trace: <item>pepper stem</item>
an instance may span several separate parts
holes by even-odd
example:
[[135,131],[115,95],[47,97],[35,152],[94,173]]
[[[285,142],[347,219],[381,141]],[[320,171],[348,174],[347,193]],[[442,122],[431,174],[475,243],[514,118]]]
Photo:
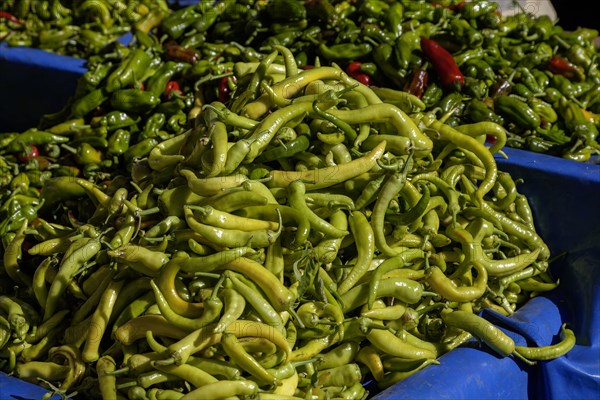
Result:
[[225,72],[227,73],[217,74],[218,75],[209,74],[199,79],[194,85],[195,92],[196,91],[198,91],[200,86],[204,83],[212,80],[216,80],[224,77],[233,76],[233,72]]
[[59,145],[66,150],[74,154],[77,154],[77,149],[76,149],[73,147],[63,143]]
[[301,319],[293,308],[290,307],[287,311],[289,312],[297,323],[300,328],[304,330],[305,326],[302,321]]
[[205,272],[194,272],[193,274],[195,277],[202,276],[211,278],[220,279],[221,277],[225,277],[226,275],[217,274],[213,273]]
[[131,186],[133,186],[135,190],[139,193],[142,193],[143,191],[139,185],[132,181],[131,183],[130,181]]
[[217,298],[218,292],[223,284],[226,278],[225,275],[221,275],[216,283],[213,288],[210,296],[210,300],[213,300]]

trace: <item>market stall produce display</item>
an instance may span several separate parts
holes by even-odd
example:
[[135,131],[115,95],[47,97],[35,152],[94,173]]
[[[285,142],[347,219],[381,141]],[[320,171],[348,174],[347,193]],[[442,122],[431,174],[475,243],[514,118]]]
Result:
[[[365,398],[370,392],[363,385],[370,379],[379,391],[438,361],[439,357],[475,337],[498,355],[526,365],[563,356],[573,348],[575,335],[565,320],[557,343],[541,347],[519,345],[478,313],[485,309],[509,316],[531,298],[558,287],[550,273],[551,253],[536,228],[527,198],[518,191],[520,181],[497,167],[495,157],[505,146],[531,142],[546,134],[565,138],[544,150],[583,162],[598,148],[594,111],[595,49],[587,42],[592,32],[578,31],[582,57],[591,57],[585,69],[561,58],[573,36],[550,24],[542,33],[540,21],[517,15],[506,32],[493,4],[483,1],[464,4],[396,3],[365,1],[358,4],[278,1],[265,2],[221,2],[186,7],[166,15],[154,30],[134,28],[130,46],[113,43],[88,59],[88,71],[79,79],[77,91],[61,111],[43,117],[35,129],[0,135],[2,267],[0,337],[2,370],[60,393],[109,398],[117,393],[130,398],[212,398],[217,395],[271,398]],[[447,51],[456,24],[475,33],[494,15],[498,24],[484,27],[524,54],[498,70],[489,59],[489,44],[464,42],[460,50]],[[348,42],[343,41],[342,23],[361,27]],[[397,18],[396,25],[375,26],[382,16]],[[240,39],[249,25],[257,34]],[[348,15],[326,12],[343,6]],[[499,90],[512,90],[491,96],[494,82]],[[565,90],[581,84],[579,95]],[[557,40],[556,52],[544,41]]]
[[423,98],[428,110],[437,110],[438,115],[452,110],[451,124],[485,121],[500,122],[509,132],[508,145],[585,162],[600,149],[597,140],[599,104],[597,93],[598,84],[596,30],[583,27],[567,33],[546,15],[535,16],[522,12],[502,18],[494,1],[460,2],[456,1],[436,2],[417,1],[391,2],[376,0],[356,2],[320,0],[304,2],[293,0],[275,0],[267,2],[219,2],[223,7],[207,10],[199,6],[191,6],[170,15],[159,31],[180,40],[182,45],[203,51],[211,43],[231,43],[241,48],[245,58],[260,59],[276,44],[287,46],[295,53],[300,66],[311,64],[317,56],[325,63],[336,62],[363,82],[410,91]]
[[[173,390],[154,386],[159,382],[185,380],[195,388],[183,397],[195,398],[229,386],[234,395],[265,393],[292,395],[309,392],[362,398],[366,393],[360,383],[369,372],[383,389],[422,368],[474,335],[499,353],[530,363],[526,356],[555,358],[573,347],[568,336],[558,349],[516,347],[507,335],[488,335],[494,326],[474,313],[481,308],[492,308],[509,315],[532,295],[557,286],[546,272],[550,253],[536,232],[526,202],[508,173],[498,172],[492,153],[480,140],[494,123],[454,128],[419,110],[413,95],[396,90],[385,93],[414,108],[402,110],[333,66],[298,70],[288,49],[280,47],[269,58],[282,54],[285,64],[261,62],[235,78],[240,83],[229,107],[217,100],[203,105],[197,126],[149,147],[145,157],[131,159],[132,182],[115,175],[105,186],[74,176],[54,176],[43,183],[39,197],[14,194],[4,203],[12,214],[4,220],[6,275],[25,291],[19,298],[6,296],[8,369],[27,379],[30,368],[47,372],[45,381],[61,381],[60,391],[65,394],[82,380],[88,365],[95,365],[99,385],[106,390]],[[238,366],[236,385],[194,365],[197,354],[213,363],[228,360]],[[100,153],[83,145],[74,157],[91,165],[100,164]],[[66,321],[71,295],[81,301],[66,330],[57,323]],[[15,189],[30,190],[25,172],[9,182]],[[31,138],[58,143],[60,137],[48,132],[33,132]],[[143,370],[129,365],[130,358],[148,357]],[[286,77],[271,86],[270,65]],[[48,340],[28,329],[40,322],[39,331],[53,333]],[[30,140],[22,135],[9,143],[8,148]],[[128,102],[122,104],[146,108],[149,101]],[[152,96],[151,76],[143,93]],[[103,376],[103,367],[121,372]],[[19,251],[27,240],[27,254]],[[70,372],[60,366],[67,359]],[[115,84],[107,75],[106,87]]]
[[120,1],[86,0],[53,0],[45,1],[11,0],[2,2],[0,6],[0,41],[4,41],[11,46],[24,46],[43,49],[55,53],[78,57],[86,58],[101,51],[106,46],[133,28],[148,31],[155,27],[170,10],[167,2],[163,0],[143,1],[134,0]]
[[[485,121],[499,122],[509,131],[507,145],[580,161],[596,160],[599,149],[598,141],[599,105],[597,93],[598,81],[595,40],[599,32],[585,27],[566,32],[548,16],[527,14],[527,10],[503,17],[498,10],[497,3],[489,1],[460,2],[454,1],[439,2],[413,1],[388,3],[381,0],[356,2],[319,0],[305,2],[294,0],[252,1],[232,1],[199,2],[165,15],[164,6],[153,13],[149,12],[133,27],[145,32],[153,30],[163,44],[165,40],[178,40],[183,47],[196,50],[204,60],[213,56],[213,63],[222,61],[212,44],[227,44],[239,47],[239,52],[230,47],[224,58],[261,60],[277,43],[288,47],[295,53],[300,67],[313,62],[317,56],[325,63],[336,62],[364,83],[406,90],[422,97],[428,110],[436,110],[438,114],[452,111],[451,124]],[[439,64],[442,52],[452,63]],[[450,73],[459,81],[447,86]],[[421,37],[430,45],[423,49]]]

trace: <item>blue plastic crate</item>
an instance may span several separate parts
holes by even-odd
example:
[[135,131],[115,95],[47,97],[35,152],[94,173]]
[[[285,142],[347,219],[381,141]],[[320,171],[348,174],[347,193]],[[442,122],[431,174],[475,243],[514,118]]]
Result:
[[24,47],[10,47],[6,42],[0,42],[0,106],[0,132],[22,131],[36,125],[42,115],[60,110],[74,92],[78,78],[86,71],[85,60],[47,52],[43,50]]
[[560,325],[564,322],[570,323],[577,337],[577,344],[566,356],[529,367],[511,357],[502,358],[474,341],[441,357],[439,365],[432,365],[373,397],[373,400],[418,399],[595,399],[600,397],[600,165],[578,163],[549,156],[513,149],[505,149],[508,159],[497,158],[499,168],[510,173],[514,179],[521,178],[525,181],[517,187],[519,192],[527,196],[533,210],[537,231],[549,246],[553,255],[566,254],[551,265],[551,272],[560,282],[559,288],[547,295],[533,298],[509,319],[492,312],[485,312],[483,316],[497,324],[520,345],[526,345],[526,339],[540,345],[555,343],[559,340]]
[[[74,93],[78,78],[87,71],[85,59],[77,58],[53,53],[40,49],[25,47],[11,47],[5,42],[0,42],[0,98],[0,133],[9,132],[20,132],[37,125],[39,120],[42,115],[59,111]],[[126,34],[117,39],[121,43],[127,45],[131,41],[132,35]]]
[[[44,394],[48,392],[48,390],[44,388],[28,382],[23,381],[14,377],[8,375],[0,371],[0,400],[40,400]],[[62,398],[58,395],[53,395],[50,400],[59,400]]]

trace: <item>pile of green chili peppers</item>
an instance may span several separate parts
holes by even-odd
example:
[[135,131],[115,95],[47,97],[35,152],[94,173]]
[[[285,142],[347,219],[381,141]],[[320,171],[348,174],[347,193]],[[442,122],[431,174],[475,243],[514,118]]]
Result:
[[[172,12],[157,30],[157,34],[178,40],[183,47],[197,49],[210,63],[239,52],[245,61],[259,61],[278,44],[292,49],[300,67],[310,66],[316,58],[327,63],[334,62],[360,76],[363,83],[409,91],[423,100],[427,111],[435,111],[438,116],[451,112],[447,124],[454,125],[492,120],[508,130],[507,146],[535,151],[582,162],[596,160],[599,152],[598,129],[600,122],[600,77],[597,59],[597,30],[582,28],[568,33],[547,16],[534,16],[523,12],[504,17],[499,13],[495,2],[483,0],[465,2],[457,0],[432,1],[342,0],[278,0],[264,1],[242,0],[221,0],[208,10],[205,2]],[[453,71],[444,62],[439,70],[435,61],[425,56],[420,43],[422,37],[435,40],[446,50],[462,77],[460,85],[444,85],[446,75]]]
[[[237,61],[218,79],[230,89],[228,98],[212,79],[222,71],[207,71],[195,86],[194,101],[186,111],[186,126],[170,134],[156,134],[147,150],[104,166],[104,174],[53,174],[39,184],[32,181],[26,169],[7,155],[0,167],[9,172],[8,195],[3,197],[3,261],[0,303],[0,363],[3,371],[50,388],[48,393],[89,398],[170,399],[226,398],[297,399],[366,399],[370,392],[362,385],[371,378],[380,391],[426,367],[435,368],[440,356],[474,337],[502,356],[529,364],[562,356],[575,345],[575,334],[564,325],[560,342],[542,347],[516,346],[510,337],[476,313],[485,307],[508,315],[533,296],[557,287],[549,272],[550,251],[536,231],[529,204],[509,174],[498,170],[493,154],[500,152],[507,139],[505,128],[492,121],[451,125],[408,92],[365,86],[335,65],[301,69],[289,48],[278,46],[259,62]],[[151,94],[157,79],[163,91],[174,74],[142,76],[128,70],[140,64],[152,49],[130,49],[110,68],[121,73],[106,76],[99,93],[140,119],[116,128],[96,106],[66,121],[97,113],[90,121],[90,129],[106,128],[109,137],[157,114],[143,114],[167,103],[129,101],[130,89]],[[12,138],[6,146],[15,153],[30,143],[36,132]],[[491,131],[497,142],[489,148],[483,143]],[[58,126],[84,130],[81,121]],[[169,68],[149,62],[148,70]],[[15,217],[28,204],[33,210]],[[203,94],[216,94],[207,102]]]
[[11,46],[24,46],[38,48],[60,54],[82,58],[87,58],[100,52],[103,48],[131,30],[132,26],[148,31],[154,28],[170,11],[166,0],[127,0],[123,1],[109,0],[7,0],[0,3],[0,41],[5,41]]

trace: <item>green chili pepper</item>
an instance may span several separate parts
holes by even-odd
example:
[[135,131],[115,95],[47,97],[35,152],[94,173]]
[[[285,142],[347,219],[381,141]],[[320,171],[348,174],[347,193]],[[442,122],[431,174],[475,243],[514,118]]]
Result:
[[367,0],[360,4],[359,11],[370,17],[378,18],[383,16],[387,12],[389,8],[389,4],[383,1],[379,0]]
[[136,158],[141,158],[149,154],[152,149],[159,143],[155,138],[150,137],[142,140],[134,145],[131,146],[123,153],[124,159],[129,165]]
[[297,30],[287,30],[278,34],[271,36],[265,41],[265,46],[269,47],[273,47],[279,45],[288,47],[289,46],[302,35],[302,32]]
[[107,155],[120,155],[125,153],[129,147],[130,140],[131,134],[128,130],[122,129],[118,129],[113,132],[108,140]]
[[485,81],[466,76],[464,79],[464,85],[462,89],[465,94],[473,98],[482,99],[487,96],[488,87]]
[[204,301],[204,309],[201,316],[192,319],[178,314],[173,310],[167,300],[153,280],[150,283],[155,295],[156,301],[162,314],[169,322],[177,327],[191,332],[192,331],[208,325],[215,321],[220,315],[223,304],[217,296],[218,288],[214,288],[210,298]]
[[256,162],[263,163],[284,158],[290,157],[300,152],[307,150],[309,146],[310,141],[307,135],[300,135],[295,139],[290,142],[286,143],[285,146],[282,145],[276,148],[268,149],[262,152],[260,156],[255,160]]
[[484,38],[482,34],[477,30],[472,27],[466,19],[451,19],[450,22],[450,29],[452,32],[454,37],[470,48],[475,48],[482,45]]
[[234,289],[244,298],[246,302],[254,307],[265,323],[277,330],[283,332],[284,327],[283,325],[283,321],[274,308],[265,297],[261,295],[254,289],[244,282],[244,279],[226,271],[225,275],[232,284]]
[[170,117],[180,112],[186,108],[186,103],[181,97],[175,97],[170,100],[161,102],[153,111],[156,113],[163,114],[166,116]]
[[561,326],[562,341],[553,345],[537,347],[515,346],[515,351],[527,359],[532,360],[549,360],[557,358],[565,354],[573,348],[576,341],[576,337],[572,330],[566,328],[566,323]]
[[392,39],[396,39],[403,33],[402,24],[404,16],[404,5],[398,2],[389,5],[389,8],[385,14],[385,18],[386,26],[388,30],[392,35]]
[[93,124],[97,127],[104,127],[109,130],[113,130],[121,128],[129,127],[137,123],[136,119],[135,119],[126,113],[121,111],[111,111],[96,120]]
[[138,89],[121,89],[113,92],[110,99],[111,106],[118,110],[130,113],[143,113],[149,111],[160,103],[160,99],[151,92],[145,91]]
[[392,58],[394,50],[392,46],[386,43],[382,43],[376,47],[372,51],[373,59],[378,68],[383,74],[387,78],[394,82],[397,87],[400,87],[401,79],[401,75],[399,71],[395,68],[393,64],[394,60]]
[[149,78],[144,91],[150,92],[156,96],[161,96],[164,92],[168,82],[177,74],[183,71],[185,64],[180,62],[171,61],[167,61],[159,67],[153,75]]
[[499,96],[494,99],[494,109],[503,115],[518,126],[524,129],[535,129],[539,127],[541,122],[539,115],[532,110],[526,103],[516,98],[509,96]]
[[367,43],[363,43],[359,44],[336,44],[329,46],[321,44],[318,49],[320,55],[329,60],[357,60],[371,53],[372,49],[371,45]]
[[485,54],[484,50],[480,47],[477,48],[465,50],[455,55],[454,56],[454,60],[458,66],[462,66],[466,61],[474,59],[482,58]]
[[441,111],[441,116],[457,110],[462,104],[462,97],[461,93],[457,92],[451,92],[442,98],[437,105]]
[[486,79],[492,82],[496,80],[496,75],[494,71],[490,65],[485,61],[481,59],[469,59],[463,64],[465,68],[474,67],[476,72],[475,77],[482,79]]
[[307,11],[305,7],[302,3],[292,0],[274,0],[267,5],[266,11],[269,16],[272,20],[279,21],[292,21],[305,19],[307,15]]
[[515,352],[515,345],[513,340],[498,328],[488,321],[480,317],[475,314],[457,310],[449,313],[442,314],[445,323],[449,325],[469,332],[481,340],[492,349],[502,356],[507,356]]
[[202,16],[196,12],[196,5],[192,5],[175,11],[163,19],[160,25],[161,30],[174,39],[178,39],[185,31],[188,27],[195,23],[196,20]]
[[67,137],[54,134],[46,131],[42,131],[35,128],[30,128],[12,139],[8,144],[6,148],[9,152],[16,152],[21,151],[29,145],[56,144],[65,143],[69,141]]
[[549,123],[554,123],[558,120],[558,116],[553,106],[549,104],[538,98],[532,97],[528,103],[532,110],[539,115],[541,119]]
[[94,148],[88,143],[83,143],[77,147],[76,159],[78,163],[83,165],[90,164],[100,164],[102,161],[102,153],[98,150]]
[[472,99],[467,106],[466,111],[468,118],[474,122],[478,122],[489,121],[494,122],[498,124],[503,125],[504,119],[495,113],[493,109],[489,107],[484,101],[477,99]]
[[53,315],[61,295],[66,289],[69,283],[77,273],[84,263],[96,255],[100,249],[100,240],[87,238],[84,243],[74,242],[69,251],[70,255],[64,257],[61,263],[57,274],[49,289],[44,312],[44,320],[48,320]]
[[378,24],[371,23],[373,24],[363,24],[361,28],[361,33],[366,37],[368,37],[380,43],[388,43],[392,44],[395,38],[393,37],[385,31],[380,28]]
[[425,105],[428,108],[432,107],[436,104],[441,100],[443,96],[443,89],[433,82],[427,84],[427,86],[421,98],[421,100]]
[[584,117],[582,109],[576,104],[563,97],[559,101],[559,112],[563,118],[564,121],[567,128],[572,131],[572,135],[582,140],[586,144],[590,144],[595,142],[598,136],[598,128],[594,124]]
[[534,94],[525,84],[521,83],[515,83],[517,84],[513,84],[511,90],[511,94],[513,94],[519,96],[528,100],[532,98],[533,98]]
[[124,88],[132,84],[137,80],[141,80],[152,61],[152,58],[142,49],[138,48],[131,52],[111,74],[106,79],[106,83],[105,88],[107,92],[111,93],[119,89]]

